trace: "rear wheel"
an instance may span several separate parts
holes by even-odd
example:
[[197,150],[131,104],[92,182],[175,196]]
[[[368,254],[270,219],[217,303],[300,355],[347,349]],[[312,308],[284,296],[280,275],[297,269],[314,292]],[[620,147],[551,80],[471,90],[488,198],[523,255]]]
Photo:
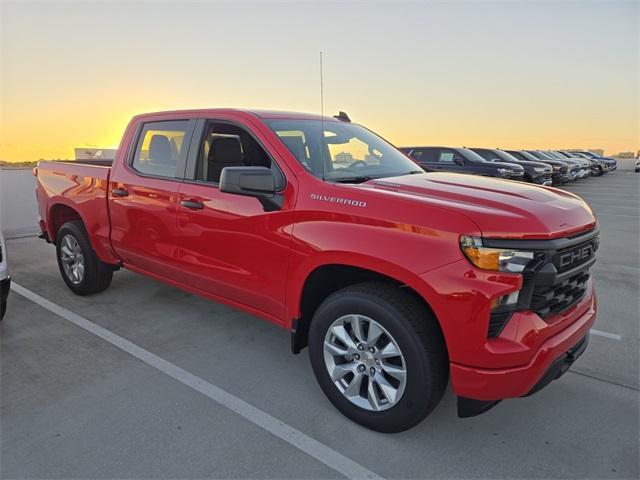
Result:
[[57,258],[60,271],[64,281],[73,292],[79,295],[88,295],[105,290],[111,283],[113,272],[113,267],[99,260],[92,248],[86,232],[81,221],[76,220],[65,223],[58,231],[56,241]]
[[309,352],[315,376],[327,397],[345,416],[366,427],[383,432],[399,432],[415,426],[433,410],[443,395],[448,379],[448,360],[443,337],[436,320],[413,296],[397,287],[381,283],[365,283],[348,287],[333,294],[323,302],[314,315],[309,332]]

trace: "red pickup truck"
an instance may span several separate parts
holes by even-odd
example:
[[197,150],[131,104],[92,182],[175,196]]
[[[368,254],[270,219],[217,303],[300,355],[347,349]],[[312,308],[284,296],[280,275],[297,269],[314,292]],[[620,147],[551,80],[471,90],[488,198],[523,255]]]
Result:
[[597,308],[590,272],[598,245],[598,223],[592,211],[578,196],[556,189],[510,181],[448,173],[425,173],[405,155],[366,128],[351,122],[344,113],[332,118],[306,114],[225,109],[153,113],[137,116],[128,125],[113,165],[41,162],[35,171],[42,237],[55,244],[62,278],[75,294],[93,294],[108,288],[115,270],[126,268],[199,295],[236,307],[290,330],[294,354],[308,346],[314,373],[327,397],[344,415],[367,427],[384,432],[402,431],[416,424],[438,404],[450,377],[460,416],[478,415],[503,399],[529,395],[563,374],[584,350]]

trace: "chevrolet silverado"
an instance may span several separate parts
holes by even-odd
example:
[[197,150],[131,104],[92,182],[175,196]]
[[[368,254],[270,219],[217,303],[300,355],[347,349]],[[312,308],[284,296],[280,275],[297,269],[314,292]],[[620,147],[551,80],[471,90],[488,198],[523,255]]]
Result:
[[328,399],[347,417],[371,429],[386,432],[402,431],[418,423],[437,406],[450,379],[461,416],[477,415],[504,399],[530,395],[563,374],[584,350],[596,315],[596,300],[590,272],[598,245],[598,222],[588,205],[575,195],[557,189],[514,181],[442,172],[427,173],[389,143],[341,113],[335,117],[268,111],[212,109],[154,113],[135,116],[127,127],[113,163],[41,162],[35,170],[42,237],[55,245],[60,274],[71,291],[79,295],[95,294],[110,286],[114,272],[122,267],[268,320],[290,332],[293,353],[308,347],[313,372]]

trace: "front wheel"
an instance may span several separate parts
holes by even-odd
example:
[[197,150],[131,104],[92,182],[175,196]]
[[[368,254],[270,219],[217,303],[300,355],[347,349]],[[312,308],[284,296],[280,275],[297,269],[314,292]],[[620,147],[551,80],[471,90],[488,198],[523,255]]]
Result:
[[94,252],[82,222],[78,221],[70,221],[61,226],[57,234],[56,241],[57,258],[60,272],[67,286],[75,293],[79,295],[88,295],[105,290],[111,283],[113,272],[113,267],[101,261]]
[[401,432],[417,424],[433,410],[443,395],[448,379],[448,360],[444,340],[437,321],[416,298],[396,286],[380,283],[364,283],[345,288],[333,294],[323,302],[314,315],[309,332],[309,351],[314,373],[322,389],[334,406],[350,419],[368,428],[383,432]]

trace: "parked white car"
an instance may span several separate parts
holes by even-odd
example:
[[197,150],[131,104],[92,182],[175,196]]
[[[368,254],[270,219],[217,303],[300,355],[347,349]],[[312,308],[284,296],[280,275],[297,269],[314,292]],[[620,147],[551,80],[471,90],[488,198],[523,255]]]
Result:
[[6,311],[7,302],[10,286],[10,280],[8,266],[6,245],[1,232],[0,233],[0,320],[2,320]]

